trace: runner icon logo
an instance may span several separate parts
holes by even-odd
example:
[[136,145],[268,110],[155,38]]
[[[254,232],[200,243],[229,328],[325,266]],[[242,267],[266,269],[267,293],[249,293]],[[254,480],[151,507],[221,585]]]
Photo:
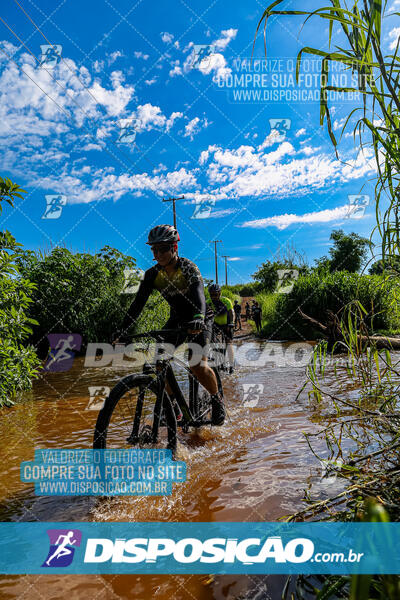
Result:
[[369,205],[369,195],[362,194],[358,195],[348,195],[349,204],[348,207],[348,211],[344,218],[355,218],[359,219],[363,217],[367,206]]
[[51,529],[47,531],[50,542],[50,546],[47,557],[41,567],[51,567],[56,568],[69,566],[72,562],[74,557],[75,548],[80,546],[82,537],[82,531],[75,529]]
[[260,384],[242,384],[243,390],[243,405],[247,407],[253,407],[257,406],[261,395],[263,393],[264,385]]
[[117,142],[127,144],[131,144],[135,141],[136,137],[136,133],[135,124],[132,120],[120,120],[120,134]]
[[43,67],[48,69],[53,68],[60,62],[61,58],[62,46],[60,45],[41,45],[41,55],[40,60],[39,67]]
[[46,208],[44,213],[41,218],[44,219],[58,219],[61,215],[63,208],[67,204],[67,199],[65,195],[58,194],[56,195],[45,195],[46,204]]
[[138,290],[140,285],[140,281],[142,280],[144,275],[144,271],[137,269],[132,269],[126,268],[128,269],[124,269],[124,276],[125,280],[123,290],[122,288],[122,293],[127,294],[135,294]]
[[286,118],[276,119],[278,118],[269,119],[271,131],[270,135],[273,135],[276,142],[282,142],[286,137],[287,132],[290,130],[291,124],[291,120]]
[[198,67],[201,70],[206,70],[209,68],[211,57],[215,52],[215,45],[210,45],[194,44],[193,49],[193,53],[192,68]]
[[75,355],[75,351],[80,351],[82,340],[81,334],[70,334],[50,334],[47,336],[50,346],[50,351],[44,366],[44,370],[55,372],[60,372],[69,370],[72,366]]
[[110,388],[107,386],[89,386],[89,390],[90,398],[86,410],[100,410],[103,408],[105,401],[108,396],[110,392]]
[[275,293],[284,293],[286,294],[291,292],[293,288],[295,281],[298,279],[299,275],[298,271],[294,269],[277,269],[278,279],[278,285]]
[[215,205],[215,199],[210,198],[204,199],[196,200],[196,205],[192,216],[190,217],[193,219],[202,219],[207,218],[210,216],[212,209]]

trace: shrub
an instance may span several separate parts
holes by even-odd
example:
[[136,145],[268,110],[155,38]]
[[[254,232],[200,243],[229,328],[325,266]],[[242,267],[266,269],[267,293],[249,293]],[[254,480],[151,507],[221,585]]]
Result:
[[[74,253],[65,248],[55,248],[47,255],[29,251],[22,253],[20,260],[20,269],[22,274],[37,285],[32,298],[36,301],[30,308],[30,315],[39,322],[33,337],[34,341],[44,340],[43,351],[47,350],[46,334],[53,332],[63,332],[78,333],[82,335],[84,345],[91,341],[110,341],[113,333],[118,329],[133,298],[132,294],[122,293],[125,284],[124,269],[135,269],[136,260],[106,245],[98,254]],[[133,329],[145,327],[154,328],[166,314],[166,304],[159,295],[154,294],[149,300],[141,318]]]
[[[16,395],[20,392],[31,388],[31,381],[36,375],[40,364],[34,349],[30,346],[25,347],[26,340],[31,332],[31,325],[36,323],[26,315],[32,301],[31,296],[34,291],[34,286],[24,278],[19,277],[16,258],[20,250],[20,246],[10,232],[3,230],[0,234],[0,405],[12,404]],[[23,190],[8,180],[0,178],[0,214],[2,209],[1,203],[4,199],[13,206],[13,197],[22,197]]]
[[247,284],[249,285],[245,285],[240,289],[239,293],[241,297],[251,297],[255,295],[256,291],[256,287],[253,285]]
[[265,324],[262,334],[279,339],[314,339],[322,335],[314,329],[298,313],[298,306],[306,314],[323,323],[327,321],[327,310],[337,313],[347,304],[357,298],[368,313],[365,320],[370,331],[379,329],[388,330],[399,328],[399,317],[392,308],[395,289],[392,283],[385,282],[384,278],[377,276],[360,275],[346,272],[333,272],[321,279],[320,274],[316,273],[301,277],[296,281],[290,294],[276,294],[277,298],[274,307],[273,313]]

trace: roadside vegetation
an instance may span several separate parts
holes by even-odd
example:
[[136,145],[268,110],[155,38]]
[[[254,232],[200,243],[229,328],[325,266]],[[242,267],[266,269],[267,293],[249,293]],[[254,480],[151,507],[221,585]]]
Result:
[[[7,229],[0,232],[0,406],[12,404],[19,393],[31,389],[32,379],[36,377],[40,363],[33,347],[27,341],[29,336],[36,321],[28,316],[32,305],[35,286],[20,274],[17,264],[17,259],[21,246]],[[23,198],[24,190],[9,180],[0,177],[0,215],[2,211],[2,203],[6,202],[13,207],[15,198]]]
[[[382,266],[381,260],[370,265],[369,274],[365,274],[368,249],[371,245],[369,241],[354,233],[346,234],[341,230],[334,230],[331,235],[332,245],[327,256],[318,257],[312,267],[308,266],[292,253],[292,257],[277,261],[265,261],[253,276],[259,291],[255,296],[262,308],[262,320],[263,326],[260,336],[275,339],[303,339],[314,340],[321,337],[321,333],[302,317],[300,310],[317,321],[324,322],[331,312],[339,317],[345,306],[354,300],[359,300],[366,312],[365,323],[370,333],[384,333],[395,336],[400,330],[400,320],[399,305],[400,294],[398,277],[388,277]],[[297,271],[298,279],[288,277],[293,289],[288,293],[280,293],[278,272],[281,268],[287,271]]]

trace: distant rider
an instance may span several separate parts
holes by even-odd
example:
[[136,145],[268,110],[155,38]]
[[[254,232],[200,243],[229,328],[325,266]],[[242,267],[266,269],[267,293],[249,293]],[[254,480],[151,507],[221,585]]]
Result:
[[235,330],[242,330],[241,319],[241,305],[237,302],[239,301],[235,300],[233,308],[235,316],[235,323],[234,321]]
[[232,302],[229,298],[221,295],[221,287],[217,284],[211,284],[208,288],[211,300],[210,306],[212,307],[215,315],[214,320],[217,326],[223,331],[225,338],[228,357],[230,366],[229,369],[229,373],[233,374],[234,356],[232,341],[233,337],[233,320],[234,314]]

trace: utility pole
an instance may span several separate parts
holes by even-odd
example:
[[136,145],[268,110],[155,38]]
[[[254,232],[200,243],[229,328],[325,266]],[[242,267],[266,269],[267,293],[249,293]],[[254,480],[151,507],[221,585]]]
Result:
[[225,285],[228,286],[228,282],[227,269],[227,258],[229,258],[229,256],[223,255],[222,254],[222,258],[226,259],[225,260]]
[[222,240],[213,240],[208,243],[214,243],[215,262],[215,281],[217,285],[218,283],[218,273],[217,254],[217,243],[222,243]]
[[177,200],[184,199],[184,195],[180,197],[166,198],[161,201],[165,202],[172,201],[173,205],[173,214],[174,224],[175,230],[176,228],[176,210],[175,203]]

